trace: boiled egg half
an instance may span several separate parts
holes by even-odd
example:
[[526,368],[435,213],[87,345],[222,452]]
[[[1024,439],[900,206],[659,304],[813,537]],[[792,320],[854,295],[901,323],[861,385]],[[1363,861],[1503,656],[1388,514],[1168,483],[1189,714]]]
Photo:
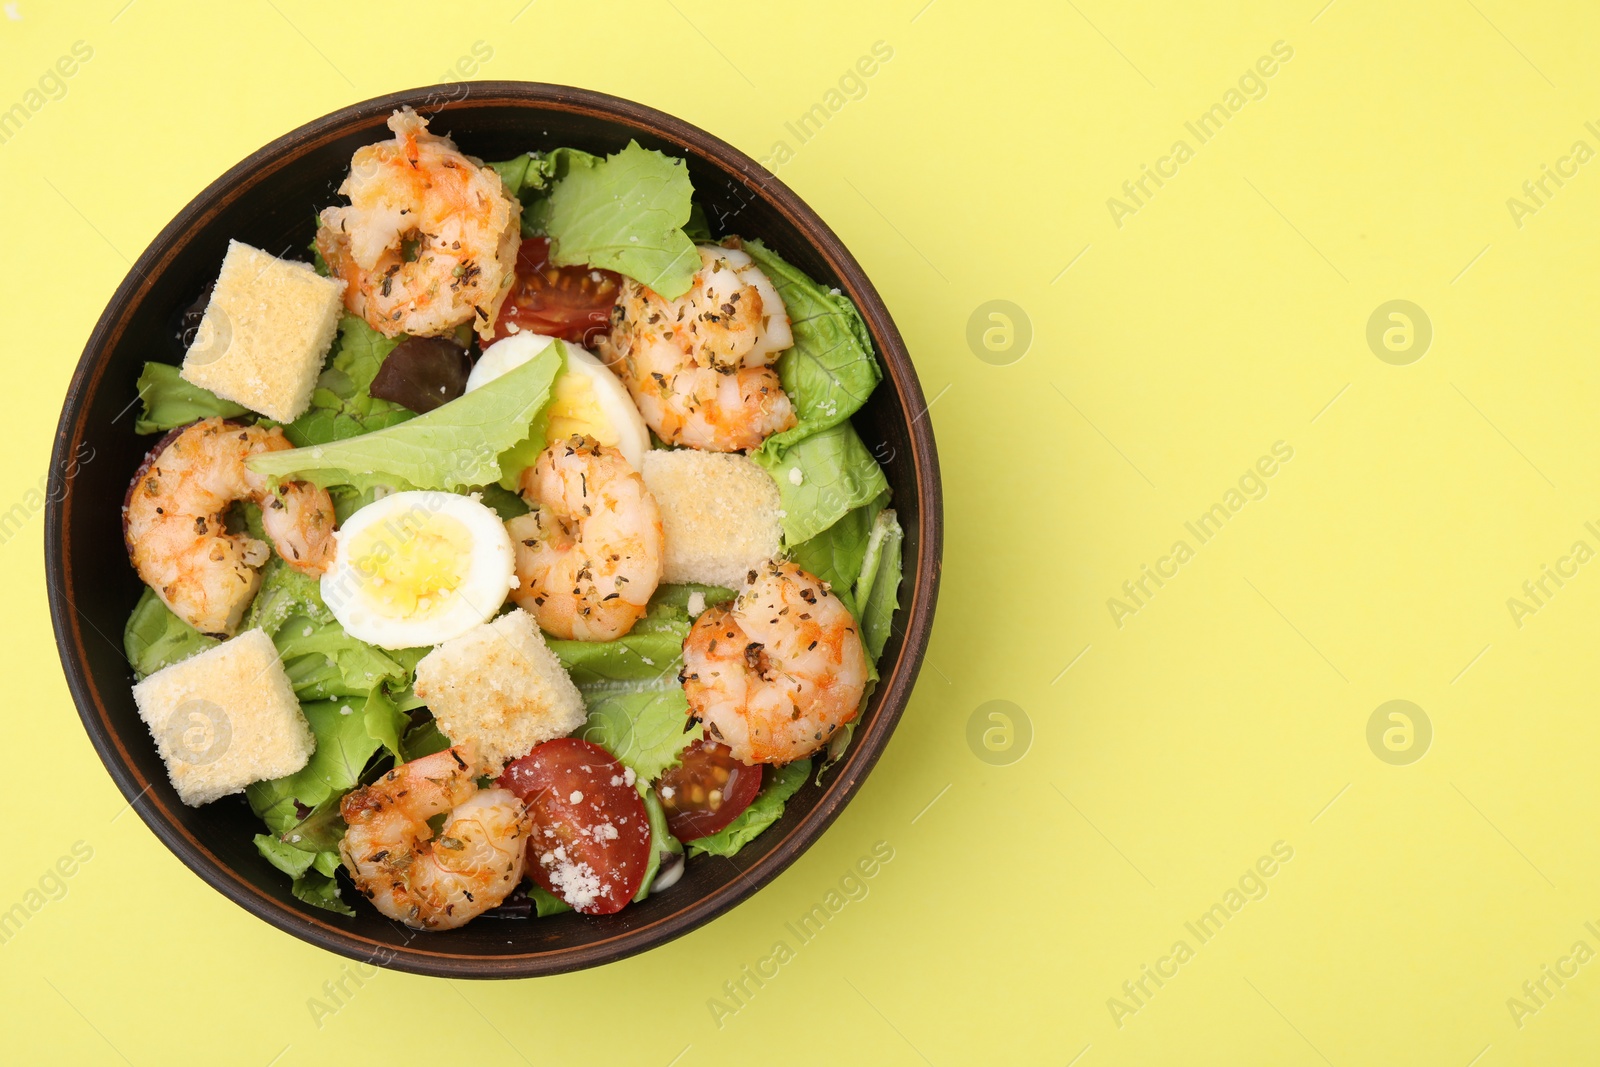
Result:
[[[548,421],[546,440],[554,442],[575,434],[588,435],[603,445],[617,448],[635,470],[641,469],[644,454],[651,448],[647,426],[623,383],[592,352],[569,342],[562,343],[566,358],[564,370],[555,378],[547,411]],[[537,334],[519,333],[494,343],[484,352],[470,374],[465,388],[469,392],[521,365],[545,349],[555,339]]]
[[495,615],[515,585],[513,545],[498,514],[473,497],[438,491],[406,491],[385,496],[353,512],[337,532],[335,559],[319,584],[324,602],[351,636],[382,648],[395,649],[435,645],[460,636]]

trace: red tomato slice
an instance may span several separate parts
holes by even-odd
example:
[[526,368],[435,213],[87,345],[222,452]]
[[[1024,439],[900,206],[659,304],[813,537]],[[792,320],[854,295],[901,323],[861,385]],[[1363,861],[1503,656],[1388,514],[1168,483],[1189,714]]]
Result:
[[684,750],[681,764],[664,772],[655,785],[672,834],[682,842],[709,836],[724,828],[753,801],[762,784],[762,767],[743,764],[734,758],[729,748],[710,739],[701,739]]
[[529,237],[520,244],[514,283],[496,318],[495,341],[512,334],[512,324],[522,331],[537,333],[592,347],[595,340],[609,329],[611,311],[621,292],[621,276],[612,271],[580,266],[558,267],[549,264],[549,239]]
[[583,914],[598,915],[615,913],[631,901],[642,883],[651,849],[651,834],[645,805],[622,763],[596,744],[571,737],[546,742],[506,767],[497,784],[517,794],[527,803],[533,828],[528,843],[527,874],[536,883]]

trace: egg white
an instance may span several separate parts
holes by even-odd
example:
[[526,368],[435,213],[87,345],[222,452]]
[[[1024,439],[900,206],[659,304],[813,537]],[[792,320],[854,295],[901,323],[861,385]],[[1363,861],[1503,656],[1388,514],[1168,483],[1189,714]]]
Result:
[[557,339],[552,337],[528,332],[519,332],[494,343],[485,349],[469,374],[465,387],[465,392],[470,392],[506,374],[532,359]]
[[[578,428],[617,448],[635,470],[641,470],[644,455],[651,447],[648,428],[623,383],[597,356],[579,345],[564,341],[565,368],[552,387],[557,407],[574,388],[586,388],[603,426],[582,426]],[[549,345],[553,339],[536,334],[518,333],[494,343],[485,350],[469,377],[466,388],[469,392],[527,362]],[[572,376],[578,380],[561,381],[565,376]]]
[[[335,560],[319,586],[326,605],[351,636],[382,648],[393,649],[435,645],[458,637],[494,616],[515,584],[513,543],[497,513],[474,498],[440,491],[407,491],[388,495],[355,511],[337,531]],[[446,581],[447,589],[428,583]]]

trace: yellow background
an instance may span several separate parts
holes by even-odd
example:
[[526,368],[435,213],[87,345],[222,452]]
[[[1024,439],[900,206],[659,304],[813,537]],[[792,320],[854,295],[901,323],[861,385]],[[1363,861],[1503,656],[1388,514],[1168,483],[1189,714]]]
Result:
[[[0,13],[0,109],[82,39],[95,55],[0,151],[7,447],[0,455],[0,511],[22,502],[43,475],[63,390],[94,319],[140,249],[209,180],[264,142],[342,104],[438,79],[480,40],[494,50],[476,76],[570,82],[651,103],[765,158],[782,139],[794,152],[779,173],[836,228],[876,280],[915,354],[942,450],[948,540],[938,625],[916,695],[879,768],[832,830],[774,885],[711,926],[640,958],[564,978],[483,985],[380,973],[320,1020],[307,1005],[346,963],[256,921],[189,874],[124,807],[72,711],[49,638],[37,515],[0,549],[8,746],[0,783],[0,910],[20,900],[77,840],[94,856],[0,953],[5,1059],[77,1063],[576,1062],[678,1063],[1483,1064],[1594,1062],[1600,1055],[1600,962],[1590,961],[1519,1027],[1506,1002],[1600,926],[1596,764],[1600,564],[1586,564],[1518,627],[1506,603],[1600,521],[1594,349],[1600,162],[1589,162],[1519,227],[1506,204],[1600,120],[1593,6],[1472,0],[1127,5],[956,0],[735,5],[701,1],[438,3],[15,3]],[[706,1002],[757,960],[879,840],[895,858],[738,1013],[715,1022]],[[1367,318],[1393,298],[1421,305],[1435,336],[1420,362],[1390,366],[1367,347]],[[1392,766],[1367,746],[1368,717],[1393,698],[1421,706],[1435,735],[1420,762]],[[995,366],[968,348],[968,316],[995,298],[1023,308],[1034,336],[1021,360]],[[1280,440],[1294,455],[1207,545],[1184,530]],[[894,56],[807,144],[785,131],[879,40]],[[1294,53],[1206,145],[1184,130],[1280,40]],[[1294,854],[1207,945],[1185,930],[1281,840]],[[1183,537],[1197,552],[1119,628],[1106,602]],[[1119,228],[1106,202],[1183,138],[1195,154]],[[1120,1020],[1107,1003],[1182,938],[1195,955]],[[968,719],[994,699],[1022,709],[988,736],[998,752],[968,745]]]

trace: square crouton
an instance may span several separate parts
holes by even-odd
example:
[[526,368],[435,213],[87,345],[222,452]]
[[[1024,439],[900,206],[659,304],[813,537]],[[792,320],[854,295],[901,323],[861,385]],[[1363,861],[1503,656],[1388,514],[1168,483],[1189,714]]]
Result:
[[497,776],[508,762],[528,753],[536,744],[565,736],[584,723],[587,713],[580,693],[546,643],[533,618],[519,608],[438,646],[417,664],[414,691],[431,709],[440,729],[454,744],[472,744],[487,775]]
[[665,536],[665,583],[694,582],[739,589],[749,572],[780,553],[781,503],[779,491],[771,476],[754,462],[739,454],[706,452],[693,449],[657,450],[645,454],[642,475],[660,510]]
[[341,316],[344,282],[319,276],[311,265],[279,259],[240,242],[230,241],[217,282],[194,340],[185,357],[180,375],[187,381],[280,422],[290,422],[306,410]]
[[315,750],[315,741],[272,641],[262,629],[255,629],[152,674],[132,688],[139,715],[153,735],[174,787],[185,804],[197,807],[236,792],[254,782],[279,778],[302,770]]

